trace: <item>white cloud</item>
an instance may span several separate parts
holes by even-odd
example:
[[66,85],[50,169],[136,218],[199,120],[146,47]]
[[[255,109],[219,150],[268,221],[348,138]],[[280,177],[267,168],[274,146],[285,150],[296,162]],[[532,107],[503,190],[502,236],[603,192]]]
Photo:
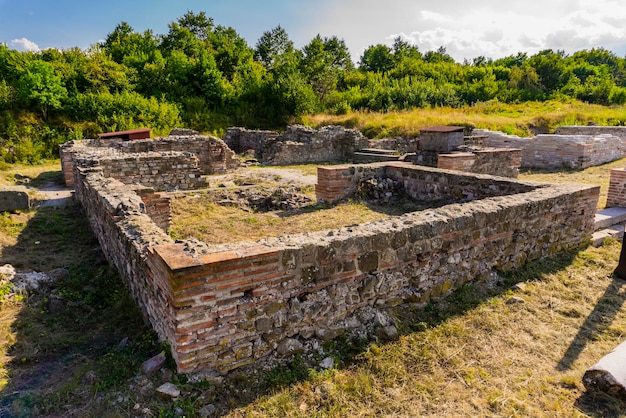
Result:
[[21,38],[17,39],[14,39],[10,41],[10,46],[15,49],[22,51],[27,51],[36,52],[40,51],[40,50],[39,46],[35,43],[31,41],[26,38]]
[[498,58],[523,52],[532,55],[544,49],[564,50],[568,54],[583,49],[603,47],[619,54],[626,50],[626,7],[620,0],[527,0],[523,2],[504,3],[499,0],[478,0],[471,2],[456,0],[439,0],[435,2],[423,0],[385,0],[338,0],[329,3],[317,17],[310,19],[309,24],[327,34],[332,34],[343,38],[356,60],[368,46],[380,43],[391,45],[394,37],[400,36],[416,45],[423,52],[434,50],[443,45],[458,62],[480,56]]

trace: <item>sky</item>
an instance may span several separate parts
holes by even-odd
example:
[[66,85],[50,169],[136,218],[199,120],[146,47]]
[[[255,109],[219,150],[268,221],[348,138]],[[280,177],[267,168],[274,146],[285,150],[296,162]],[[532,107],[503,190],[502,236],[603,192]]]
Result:
[[0,0],[0,42],[14,49],[35,51],[50,48],[66,49],[74,47],[86,49],[100,42],[124,20],[138,33],[150,28],[157,35],[168,33],[168,25],[189,11],[197,13],[203,11],[218,25],[233,27],[253,48],[264,32],[279,25],[284,28],[297,48],[301,48],[318,34],[324,37],[336,36],[344,40],[356,64],[366,47],[378,44],[392,45],[393,39],[399,36],[418,47],[423,53],[443,46],[458,63],[481,56],[496,59],[524,52],[532,55],[544,49],[562,50],[569,54],[581,50],[602,47],[622,57],[626,54],[626,3],[622,0],[436,0],[173,0],[113,0],[91,1],[65,0]]

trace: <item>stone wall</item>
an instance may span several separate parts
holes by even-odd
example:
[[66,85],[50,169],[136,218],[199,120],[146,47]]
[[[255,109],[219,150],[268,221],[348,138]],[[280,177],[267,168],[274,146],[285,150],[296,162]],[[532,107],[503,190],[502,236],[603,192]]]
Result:
[[[533,168],[559,168],[563,167],[578,168],[585,168],[609,162],[626,156],[626,141],[610,134],[574,135],[538,135],[532,138],[523,138],[498,132],[479,129],[474,129],[474,133],[488,136],[486,141],[489,147],[508,148],[519,148],[523,150],[521,166]],[[580,131],[584,132],[584,127],[580,127]]]
[[318,181],[316,185],[316,196],[320,202],[335,203],[349,198],[354,195],[360,182],[368,178],[381,177],[386,177],[402,182],[404,190],[414,199],[422,201],[437,201],[446,200],[465,201],[528,192],[539,187],[536,183],[513,181],[507,178],[457,172],[422,166],[415,166],[405,163],[387,162],[356,166],[346,165],[323,167],[318,167]]
[[271,165],[282,165],[347,161],[351,160],[353,151],[368,147],[369,140],[358,131],[338,126],[325,126],[318,130],[300,125],[291,125],[281,134],[270,131],[253,131],[240,128],[229,128],[225,137],[225,142],[240,153],[249,150],[254,150],[256,158],[264,164]]
[[226,133],[223,139],[230,149],[239,154],[252,150],[258,158],[262,158],[263,149],[266,143],[276,139],[280,134],[274,131],[260,130],[250,130],[240,127],[232,127],[227,129]]
[[615,169],[611,170],[607,201],[606,207],[619,207],[626,208],[626,169]]
[[563,135],[589,135],[593,136],[609,134],[617,137],[623,140],[626,140],[626,127],[622,126],[596,126],[590,125],[588,126],[564,126],[558,127],[555,131],[556,134]]
[[[100,161],[108,155],[120,162],[123,158],[119,154],[130,154],[126,159],[128,165],[135,158],[139,164],[142,158],[141,154],[146,154],[146,158],[155,161],[162,155],[164,164],[167,159],[173,156],[189,160],[180,164],[189,166],[189,174],[220,174],[236,169],[239,165],[239,160],[235,154],[221,139],[209,136],[191,135],[187,136],[172,136],[165,138],[125,141],[119,139],[105,140],[98,140],[92,139],[73,141],[63,144],[60,149],[61,164],[65,182],[68,187],[73,187],[73,171],[75,167],[77,155],[93,155],[92,161]],[[185,167],[172,167],[171,172]],[[138,172],[142,169],[138,165],[134,171]],[[82,158],[83,162],[91,157]]]
[[475,173],[495,175],[506,177],[517,178],[518,176],[522,158],[522,150],[518,149],[496,148],[485,148],[481,149],[476,149],[471,152],[462,152],[446,154],[439,154],[437,168],[464,171]]
[[367,148],[393,150],[397,151],[400,154],[414,153],[418,151],[419,138],[415,137],[400,137],[396,138],[373,139],[368,141]]
[[115,266],[141,309],[145,319],[150,323],[162,340],[176,340],[173,332],[175,321],[175,312],[165,296],[169,288],[166,278],[152,274],[147,268],[146,255],[148,248],[155,245],[170,244],[174,242],[145,212],[145,204],[136,192],[120,181],[102,176],[102,169],[97,168],[78,168],[74,174],[76,196],[84,208],[92,228],[108,261]]
[[146,152],[133,154],[120,152],[114,149],[102,148],[104,149],[88,149],[83,152],[77,152],[73,154],[73,166],[80,167],[99,167],[105,177],[115,178],[126,184],[137,184],[151,187],[158,191],[169,190],[186,190],[197,189],[206,187],[206,180],[198,166],[198,159],[195,154],[184,152]]
[[[267,358],[300,352],[310,341],[331,339],[346,332],[360,329],[373,320],[371,310],[407,303],[424,303],[470,281],[485,278],[493,268],[504,270],[519,266],[527,261],[578,245],[590,237],[599,191],[598,187],[578,185],[544,185],[394,163],[360,166],[321,167],[318,190],[351,189],[357,180],[381,175],[401,180],[406,190],[415,198],[424,200],[455,199],[472,201],[340,229],[228,245],[210,246],[190,241],[175,243],[146,214],[146,204],[139,195],[115,179],[103,177],[101,167],[79,168],[75,172],[76,195],[85,207],[91,224],[109,261],[117,267],[150,322],[162,340],[169,342],[179,372],[195,374],[223,373]],[[323,183],[325,171],[340,179],[331,187]]]

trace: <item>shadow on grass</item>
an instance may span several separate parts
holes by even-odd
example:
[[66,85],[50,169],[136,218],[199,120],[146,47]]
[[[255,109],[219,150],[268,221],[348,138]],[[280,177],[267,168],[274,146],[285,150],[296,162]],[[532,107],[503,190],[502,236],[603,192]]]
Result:
[[613,279],[603,294],[596,303],[593,310],[586,319],[556,367],[557,371],[564,371],[569,370],[590,341],[603,333],[612,323],[626,300],[626,294],[619,291],[626,286],[626,282],[613,275]]
[[[99,397],[95,395],[123,384],[138,370],[142,362],[160,350],[152,333],[145,327],[139,311],[116,273],[107,263],[79,205],[72,203],[64,207],[47,207],[16,215],[15,219],[27,219],[26,223],[18,226],[21,231],[14,245],[2,248],[2,262],[12,264],[17,270],[47,272],[57,269],[58,279],[20,296],[23,301],[0,300],[0,314],[11,321],[9,335],[0,335],[0,355],[8,359],[0,373],[5,376],[6,386],[0,388],[0,417],[61,416],[87,416],[83,413],[70,413],[85,407],[90,410]],[[94,378],[87,383],[84,378],[89,370]],[[118,343],[128,337],[128,343],[122,347]]]

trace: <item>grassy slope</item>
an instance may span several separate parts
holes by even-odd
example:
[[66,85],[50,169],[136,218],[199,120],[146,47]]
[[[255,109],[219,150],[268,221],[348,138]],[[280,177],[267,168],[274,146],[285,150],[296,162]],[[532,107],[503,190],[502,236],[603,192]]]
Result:
[[498,130],[511,134],[529,137],[534,133],[542,133],[553,132],[556,127],[563,125],[587,125],[590,121],[600,125],[624,125],[626,117],[625,106],[608,107],[577,102],[565,103],[555,101],[541,102],[530,102],[514,105],[509,105],[494,101],[479,103],[471,107],[418,109],[409,111],[384,113],[352,112],[346,115],[314,115],[301,118],[303,123],[316,127],[333,124],[337,124],[358,129],[371,138],[379,138],[417,135],[421,129],[435,125],[465,125],[480,128]]

